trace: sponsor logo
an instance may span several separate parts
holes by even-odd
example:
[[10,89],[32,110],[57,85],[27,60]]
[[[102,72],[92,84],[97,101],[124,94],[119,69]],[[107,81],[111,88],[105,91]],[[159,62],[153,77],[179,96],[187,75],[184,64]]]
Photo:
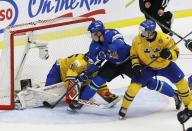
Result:
[[48,14],[53,13],[55,14],[59,12],[71,11],[77,9],[85,10],[89,11],[95,8],[95,6],[99,6],[107,4],[110,0],[78,0],[57,0],[53,1],[49,0],[29,0],[28,9],[28,13],[30,18],[33,18],[40,15],[41,14]]
[[0,24],[1,22],[0,27],[0,33],[2,33],[4,28],[8,27],[6,26],[14,25],[16,23],[18,16],[18,8],[16,3],[12,0],[0,0]]

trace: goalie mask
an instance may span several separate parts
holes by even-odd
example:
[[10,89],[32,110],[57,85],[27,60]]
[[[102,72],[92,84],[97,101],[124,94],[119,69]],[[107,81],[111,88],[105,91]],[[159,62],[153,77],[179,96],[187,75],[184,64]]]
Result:
[[141,37],[145,38],[146,39],[153,39],[154,35],[155,35],[156,23],[154,21],[150,20],[146,20],[140,24],[139,30]]

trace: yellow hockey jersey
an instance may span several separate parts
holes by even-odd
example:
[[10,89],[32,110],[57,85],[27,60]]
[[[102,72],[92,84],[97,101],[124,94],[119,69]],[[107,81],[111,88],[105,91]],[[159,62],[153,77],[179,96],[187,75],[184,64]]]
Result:
[[156,39],[152,42],[150,42],[141,37],[140,35],[136,36],[132,43],[132,45],[130,53],[132,60],[132,62],[133,66],[137,64],[143,64],[147,65],[152,61],[157,58],[159,58],[148,66],[153,68],[160,69],[164,68],[168,66],[170,62],[170,60],[164,59],[160,57],[160,53],[162,50],[163,49],[168,48],[172,48],[170,49],[172,56],[171,61],[175,61],[177,59],[179,52],[179,50],[177,46],[173,46],[174,44],[174,40],[169,36],[168,35],[161,32],[157,32],[157,34]]
[[63,59],[61,58],[57,60],[57,64],[61,65],[60,66],[60,70],[61,78],[62,81],[66,81],[70,79],[70,80],[72,79],[76,79],[76,76],[80,75],[79,74],[87,69],[88,62],[84,59],[84,55],[82,54],[77,54],[73,55]]

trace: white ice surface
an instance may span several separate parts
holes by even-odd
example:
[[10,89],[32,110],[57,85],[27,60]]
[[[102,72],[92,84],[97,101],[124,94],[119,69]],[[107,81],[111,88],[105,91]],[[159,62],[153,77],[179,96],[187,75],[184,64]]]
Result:
[[[175,108],[173,99],[172,99],[153,91],[149,91],[148,89],[142,89],[137,96],[131,107],[127,113],[126,120],[118,120],[118,111],[120,107],[121,101],[114,107],[110,109],[100,109],[84,106],[79,112],[75,113],[70,113],[66,111],[66,106],[61,103],[53,109],[43,108],[30,109],[18,111],[19,110],[9,111],[0,111],[0,130],[4,131],[11,130],[31,130],[58,131],[62,130],[73,131],[100,131],[98,130],[107,131],[171,131],[182,131],[182,127],[177,120],[176,116],[177,112]],[[183,42],[178,44],[181,51],[181,55],[177,62],[187,76],[191,75],[192,53],[187,50],[184,46]],[[192,18],[187,18],[183,19],[175,19],[172,29],[180,35],[183,36],[192,31]],[[115,94],[123,95],[130,81],[130,79],[126,77],[123,80],[120,76],[108,84],[109,86]],[[124,28],[119,30],[124,36],[127,43],[129,44],[134,37],[138,32],[137,25],[132,27]],[[93,99],[99,102],[104,103],[104,102],[98,95]],[[186,127],[192,126],[192,118],[186,124],[185,123]],[[180,40],[174,36],[175,40]],[[188,38],[192,38],[192,35],[188,37]],[[159,78],[165,80],[165,78]]]

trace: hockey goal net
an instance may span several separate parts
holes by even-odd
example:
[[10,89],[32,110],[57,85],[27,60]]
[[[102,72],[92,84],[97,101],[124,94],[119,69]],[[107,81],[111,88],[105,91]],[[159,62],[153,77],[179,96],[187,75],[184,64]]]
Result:
[[63,58],[67,57],[76,53],[83,53],[87,52],[91,40],[86,30],[91,21],[94,21],[94,18],[86,18],[80,17],[76,18],[72,17],[67,17],[63,18],[59,18],[47,20],[41,20],[34,22],[12,26],[5,29],[4,32],[3,48],[1,49],[0,62],[0,110],[9,110],[14,109],[14,102],[15,92],[21,90],[21,80],[28,79],[32,79],[32,86],[36,83],[41,83],[45,82],[46,77],[48,73],[52,66],[58,58]]

